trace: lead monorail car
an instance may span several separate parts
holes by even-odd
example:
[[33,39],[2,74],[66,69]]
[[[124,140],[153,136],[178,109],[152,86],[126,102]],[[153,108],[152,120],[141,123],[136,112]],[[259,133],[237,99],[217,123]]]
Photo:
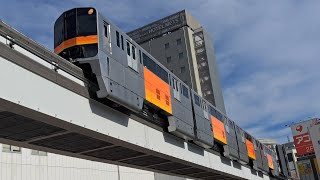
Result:
[[102,15],[94,8],[77,8],[66,11],[56,20],[54,27],[54,52],[67,60],[72,62],[82,68],[88,79],[96,84],[89,87],[91,92],[94,92],[93,97],[115,108],[122,108],[121,110],[142,116],[151,123],[174,135],[196,144],[206,149],[217,151],[222,155],[232,160],[237,161],[243,164],[249,164],[253,168],[262,172],[276,175],[275,170],[277,170],[274,153],[253,137],[247,133],[226,116],[207,101],[201,97],[161,64],[151,55]]

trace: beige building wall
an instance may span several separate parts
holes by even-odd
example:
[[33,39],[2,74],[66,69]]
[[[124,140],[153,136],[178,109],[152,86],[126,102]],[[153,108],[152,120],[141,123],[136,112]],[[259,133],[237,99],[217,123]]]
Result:
[[155,176],[153,172],[141,170],[92,161],[86,160],[65,156],[55,154],[36,151],[33,151],[29,149],[14,147],[15,146],[7,148],[9,146],[0,144],[0,180],[136,180],[155,180]]

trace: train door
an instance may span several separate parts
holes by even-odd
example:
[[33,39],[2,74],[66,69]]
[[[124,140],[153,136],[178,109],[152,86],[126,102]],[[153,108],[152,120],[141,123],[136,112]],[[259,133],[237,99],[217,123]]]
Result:
[[207,104],[203,99],[202,102],[202,107],[204,115],[205,118],[208,119],[209,119],[208,110]]
[[136,48],[132,43],[127,40],[127,44],[126,42],[127,48],[127,56],[128,66],[133,69],[133,70],[138,71],[137,61],[137,57]]
[[178,81],[173,77],[172,76],[173,90],[174,98],[178,100],[179,102],[180,100],[180,93],[179,92],[180,82]]
[[106,39],[105,44],[105,48],[106,46],[107,51],[111,53],[111,43],[110,28],[110,24],[104,21],[104,36]]
[[224,120],[225,124],[225,129],[228,134],[230,134],[230,128],[229,130],[231,123],[231,121],[225,117],[223,117],[225,121]]

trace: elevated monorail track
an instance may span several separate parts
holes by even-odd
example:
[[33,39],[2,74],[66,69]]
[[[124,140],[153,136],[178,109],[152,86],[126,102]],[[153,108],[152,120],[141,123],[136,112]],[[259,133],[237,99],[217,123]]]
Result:
[[74,157],[131,167],[191,178],[208,179],[270,179],[268,175],[259,174],[256,171],[220,156],[216,153],[209,152],[200,147],[169,134],[147,123],[142,119],[135,116],[130,116],[115,110],[91,98],[88,86],[90,85],[82,70],[78,67],[60,57],[23,35],[4,23],[0,20],[0,80],[1,84],[0,93],[0,142]]

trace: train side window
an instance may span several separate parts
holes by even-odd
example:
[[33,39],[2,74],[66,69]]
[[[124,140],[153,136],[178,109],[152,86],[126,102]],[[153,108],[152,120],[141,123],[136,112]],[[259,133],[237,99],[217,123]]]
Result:
[[107,51],[110,51],[110,53],[112,49],[111,48],[111,42],[110,37],[111,39],[110,32],[110,25],[106,22],[104,20],[104,33],[106,40],[106,45]]
[[209,108],[209,112],[212,116],[216,116],[214,114],[214,110],[210,105]]
[[253,145],[254,143],[254,149],[257,150],[257,146],[256,143],[258,142],[254,141]]
[[236,126],[235,128],[236,134],[239,134],[239,130]]
[[156,70],[155,74],[159,76],[161,79],[167,83],[169,82],[168,77],[168,72],[162,68],[162,67],[157,64],[156,65]]
[[104,24],[104,33],[105,37],[108,37],[108,28],[106,24]]
[[156,71],[156,63],[144,53],[143,54],[143,62],[144,66],[148,68],[151,72],[155,73]]
[[206,103],[203,99],[202,104],[203,111],[204,109],[206,111],[207,110],[206,105]]
[[141,50],[139,50],[139,59],[141,65],[142,63],[142,61]]
[[132,56],[135,61],[136,58],[135,47],[133,46],[131,46],[132,50]]
[[200,108],[200,98],[195,94],[194,93],[195,104],[199,106]]
[[182,85],[182,91],[183,95],[187,98],[189,98],[189,94],[188,89],[185,85]]
[[217,111],[216,112],[216,118],[220,120],[220,121],[224,121],[223,120],[222,118],[223,118],[222,114]]
[[230,128],[234,130],[234,127],[232,121],[228,119],[229,127]]
[[117,46],[120,47],[120,36],[118,31],[116,31],[116,34]]
[[178,83],[177,79],[176,82],[176,89],[179,93]]
[[122,50],[124,50],[124,42],[123,35],[121,35],[121,42]]
[[174,78],[172,78],[172,86],[175,91],[175,87]]
[[128,41],[127,44],[127,55],[130,56],[131,56],[130,53],[130,45]]
[[161,67],[157,64],[149,57],[145,54],[143,52],[143,62],[144,66],[145,66],[152,72],[164,81],[169,84],[168,76],[168,72]]

